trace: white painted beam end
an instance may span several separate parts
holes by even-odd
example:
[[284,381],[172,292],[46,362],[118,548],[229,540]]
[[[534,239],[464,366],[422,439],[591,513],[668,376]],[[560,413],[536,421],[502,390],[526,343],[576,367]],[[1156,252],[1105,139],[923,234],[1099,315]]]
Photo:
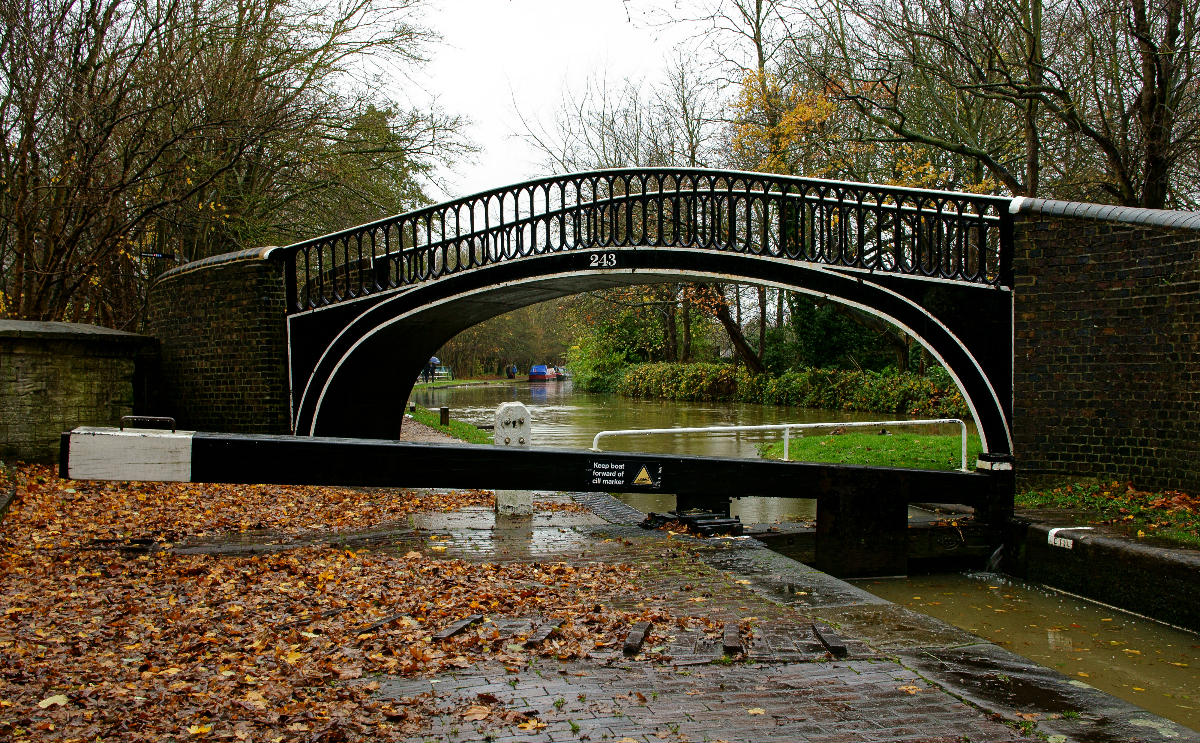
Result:
[[125,429],[94,427],[78,427],[70,432],[66,474],[70,479],[89,480],[103,480],[166,481],[189,482],[191,478],[192,441],[193,431],[168,431],[144,429]]

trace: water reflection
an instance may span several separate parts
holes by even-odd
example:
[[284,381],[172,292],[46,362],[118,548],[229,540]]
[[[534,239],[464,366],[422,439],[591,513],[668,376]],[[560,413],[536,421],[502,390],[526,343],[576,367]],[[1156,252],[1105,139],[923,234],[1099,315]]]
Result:
[[[501,402],[521,401],[531,410],[532,436],[534,446],[581,449],[590,448],[595,434],[604,430],[775,424],[789,422],[831,422],[873,420],[890,417],[882,414],[760,405],[745,403],[687,402],[636,399],[575,391],[570,381],[551,383],[518,383],[420,389],[413,392],[411,401],[430,409],[448,405],[453,418],[478,425],[492,425],[496,408]],[[757,458],[759,444],[782,440],[782,432],[729,432],[702,434],[668,434],[612,438],[602,442],[605,450],[684,454],[744,458]],[[742,498],[734,501],[730,512],[746,523],[767,523],[815,520],[815,501],[808,499],[776,498]],[[674,508],[674,497],[650,494],[623,494],[622,500],[643,511],[665,512]],[[929,432],[958,434],[958,426],[920,429]]]
[[1159,624],[1043,587],[1019,582],[998,574],[978,573],[924,576],[855,582],[858,586],[881,597],[951,623],[1021,655],[1189,727],[1200,730],[1200,635]]
[[[496,408],[501,402],[522,401],[531,410],[534,446],[570,448],[590,448],[594,435],[602,430],[773,424],[788,422],[830,422],[876,420],[889,417],[883,414],[760,405],[745,403],[687,402],[636,399],[574,391],[571,381],[552,383],[520,383],[420,389],[413,392],[411,401],[426,408],[450,407],[453,418],[479,425],[492,425]],[[758,444],[782,440],[782,432],[731,432],[711,434],[670,434],[613,438],[604,442],[604,449],[658,453],[669,453],[748,458],[758,457]],[[958,426],[950,425],[920,431],[957,434]]]

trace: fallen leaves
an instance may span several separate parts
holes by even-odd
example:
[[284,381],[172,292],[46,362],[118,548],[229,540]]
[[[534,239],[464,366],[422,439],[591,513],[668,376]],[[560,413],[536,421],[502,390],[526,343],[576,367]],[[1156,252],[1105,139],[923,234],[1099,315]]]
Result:
[[59,706],[66,705],[69,700],[65,695],[59,694],[41,700],[37,705],[39,709],[46,709],[53,706]]
[[[321,543],[253,554],[187,554],[161,548],[197,538],[224,539],[231,534],[267,528],[273,534],[318,534],[406,519],[407,514],[490,503],[490,495],[476,491],[442,494],[269,486],[63,482],[46,467],[22,466],[12,475],[19,492],[0,532],[0,740],[158,740],[197,737],[245,740],[374,741],[409,737],[437,710],[427,696],[388,701],[374,697],[374,674],[430,674],[495,658],[513,669],[525,669],[535,654],[565,659],[586,657],[598,647],[613,647],[633,621],[679,622],[661,610],[617,611],[603,606],[610,596],[630,594],[636,571],[627,564],[467,563],[418,552],[352,551]],[[552,638],[531,649],[486,621],[442,642],[430,642],[436,631],[474,613],[561,622]],[[537,730],[545,724],[482,697],[463,713],[526,730]]]
[[468,708],[463,714],[463,719],[470,721],[478,721],[486,719],[491,713],[491,706],[476,705]]

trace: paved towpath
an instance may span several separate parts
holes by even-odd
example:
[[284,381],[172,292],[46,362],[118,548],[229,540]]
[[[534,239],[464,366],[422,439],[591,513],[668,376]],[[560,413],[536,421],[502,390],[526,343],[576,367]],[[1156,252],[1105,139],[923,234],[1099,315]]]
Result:
[[[635,566],[637,591],[610,598],[614,607],[655,608],[708,619],[707,629],[654,626],[640,652],[629,657],[618,647],[596,650],[590,658],[511,665],[502,658],[429,678],[384,680],[377,693],[397,699],[422,697],[435,712],[430,726],[411,741],[747,741],[826,741],[833,743],[900,741],[1091,741],[1200,742],[1200,735],[1022,658],[956,628],[892,604],[771,551],[751,539],[699,540],[633,526],[640,514],[605,495],[579,494],[573,500],[589,509],[542,510],[531,520],[501,520],[480,508],[418,518],[406,549],[426,549],[434,536],[441,556],[483,561],[604,562]],[[490,624],[487,628],[520,641],[536,628],[536,620],[499,620]],[[471,719],[471,707],[510,710],[511,723]],[[567,505],[568,496],[539,494],[536,500]]]

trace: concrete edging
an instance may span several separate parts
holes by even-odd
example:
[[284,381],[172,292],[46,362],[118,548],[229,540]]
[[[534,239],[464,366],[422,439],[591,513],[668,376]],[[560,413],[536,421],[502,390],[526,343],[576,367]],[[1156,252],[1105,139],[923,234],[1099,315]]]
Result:
[[1020,578],[1044,584],[1125,610],[1194,631],[1200,631],[1200,603],[1183,597],[1200,596],[1200,550],[1159,547],[1147,542],[1113,537],[1071,524],[1034,523],[1017,517],[1010,523],[1002,567],[1006,572]]

